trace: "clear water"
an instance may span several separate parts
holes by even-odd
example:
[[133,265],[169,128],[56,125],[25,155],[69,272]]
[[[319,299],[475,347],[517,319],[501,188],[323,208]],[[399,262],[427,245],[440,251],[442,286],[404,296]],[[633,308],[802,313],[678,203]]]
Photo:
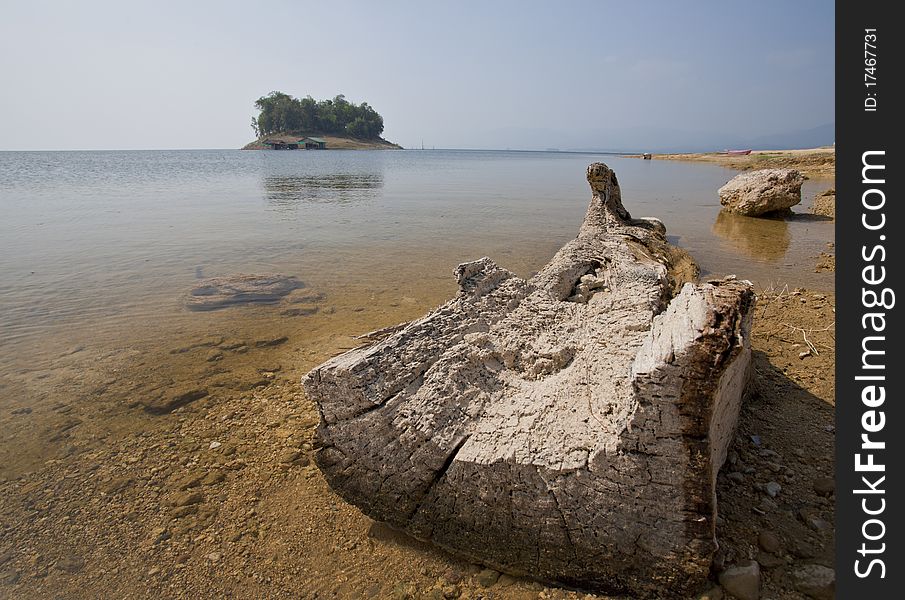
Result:
[[[0,353],[11,350],[10,343],[75,327],[90,327],[100,336],[137,321],[151,322],[182,314],[181,297],[199,278],[234,273],[280,272],[294,275],[329,294],[350,285],[369,287],[439,285],[452,290],[450,272],[458,262],[487,255],[524,276],[537,269],[576,232],[591,195],[583,175],[587,164],[601,159],[616,170],[626,206],[634,216],[657,216],[665,222],[671,240],[689,250],[708,275],[734,273],[763,287],[788,285],[827,290],[832,288],[832,273],[814,274],[815,257],[834,239],[833,223],[798,218],[789,221],[720,216],[716,190],[735,173],[719,166],[571,153],[446,151],[253,152],[214,150],[206,151],[66,152],[1,152],[0,161]],[[831,183],[809,180],[803,189],[803,205]]]

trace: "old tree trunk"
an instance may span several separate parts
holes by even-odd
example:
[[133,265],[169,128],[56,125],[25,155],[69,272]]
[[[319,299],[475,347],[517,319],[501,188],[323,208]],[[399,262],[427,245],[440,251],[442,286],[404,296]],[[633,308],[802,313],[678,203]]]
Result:
[[335,491],[370,516],[455,553],[504,570],[556,582],[647,596],[680,596],[694,591],[705,580],[715,548],[715,480],[733,431],[750,369],[749,329],[754,297],[749,283],[730,280],[702,284],[684,283],[691,271],[687,257],[665,242],[665,227],[656,219],[632,219],[622,205],[615,173],[598,162],[587,169],[593,196],[578,237],[564,246],[536,276],[524,281],[487,258],[458,266],[455,273],[461,290],[446,304],[369,345],[333,358],[305,376],[304,387],[321,411],[316,462]]

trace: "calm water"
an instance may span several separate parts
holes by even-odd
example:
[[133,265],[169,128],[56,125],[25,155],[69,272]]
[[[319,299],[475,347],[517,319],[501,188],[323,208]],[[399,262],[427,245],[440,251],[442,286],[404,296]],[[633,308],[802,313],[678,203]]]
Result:
[[[591,194],[583,177],[586,164],[601,159],[617,171],[626,207],[635,216],[660,216],[672,240],[690,251],[707,274],[735,273],[763,287],[788,284],[826,290],[832,288],[832,273],[814,274],[814,259],[834,237],[833,223],[802,219],[772,221],[720,215],[716,191],[734,172],[709,165],[565,153],[420,151],[251,152],[207,151],[90,152],[1,152],[0,161],[0,355],[13,351],[15,342],[52,337],[73,328],[90,328],[102,337],[107,330],[121,337],[123,324],[161,322],[185,314],[180,298],[199,278],[236,273],[280,272],[293,275],[328,294],[350,289],[416,290],[423,286],[439,286],[438,298],[453,290],[451,269],[460,261],[487,255],[524,276],[537,269],[577,231]],[[800,210],[830,182],[807,181]]]

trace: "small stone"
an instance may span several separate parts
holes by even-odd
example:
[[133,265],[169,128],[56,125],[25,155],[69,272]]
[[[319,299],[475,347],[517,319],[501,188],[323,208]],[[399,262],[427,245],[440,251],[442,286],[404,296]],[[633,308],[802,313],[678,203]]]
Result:
[[197,504],[203,501],[203,494],[200,492],[185,492],[176,494],[171,499],[171,505],[177,507],[183,507]]
[[811,355],[811,351],[810,350],[806,350],[799,353],[798,356],[799,359],[803,359]]
[[768,530],[764,530],[759,533],[758,538],[758,544],[764,551],[776,554],[781,548],[781,540],[776,534]]
[[68,573],[78,573],[84,566],[84,561],[81,557],[75,556],[68,556],[62,558],[55,562],[54,567],[58,570]]
[[200,482],[204,485],[215,485],[224,481],[225,477],[222,471],[212,471]]
[[454,569],[449,569],[443,573],[442,579],[446,582],[450,584],[456,585],[462,582],[464,576],[462,572],[458,570]]
[[758,600],[760,596],[760,571],[758,563],[750,560],[747,564],[730,567],[724,571],[719,576],[719,582],[726,591],[740,600]]
[[740,472],[732,472],[727,475],[727,479],[728,479],[736,483],[742,483],[745,479],[745,475]]
[[222,445],[222,443],[217,441],[211,441],[208,448],[212,450],[220,448]]
[[786,564],[786,561],[782,558],[766,552],[760,551],[757,556],[757,561],[761,567],[770,569],[778,567]]
[[765,485],[764,490],[771,498],[775,498],[781,491],[781,485],[774,481],[770,481]]
[[832,600],[835,596],[835,574],[834,570],[822,565],[811,564],[798,567],[792,573],[792,582],[795,589],[811,598],[818,600]]
[[151,531],[149,538],[152,544],[156,544],[162,541],[164,541],[170,538],[170,534],[166,527],[157,527]]
[[14,585],[19,581],[20,577],[20,571],[10,568],[0,571],[0,584],[9,585]]
[[725,594],[720,586],[715,586],[699,595],[696,600],[724,600]]
[[833,528],[832,523],[818,517],[809,517],[806,521],[807,526],[818,533],[822,532],[829,531]]
[[220,350],[211,350],[208,354],[206,358],[206,362],[214,362],[218,361],[222,359],[224,355]]
[[150,576],[154,576],[160,573],[160,568],[156,566],[148,570],[147,575]]
[[794,540],[789,551],[796,557],[802,559],[813,559],[817,554],[813,546],[809,543],[803,540]]
[[307,466],[310,461],[307,455],[298,449],[292,448],[288,448],[281,452],[277,459],[280,464],[289,465],[294,465]]
[[831,496],[835,491],[835,482],[833,478],[823,477],[814,480],[812,485],[815,492],[821,496]]
[[492,569],[484,569],[477,574],[477,582],[483,587],[489,587],[495,584],[499,580],[501,573]]
[[144,406],[145,412],[156,415],[161,415],[170,413],[177,409],[208,396],[208,391],[205,389],[194,389],[192,390],[177,392],[165,398],[154,400]]
[[512,585],[516,583],[517,579],[510,575],[504,573],[500,575],[500,576],[497,582],[497,586],[502,587],[507,587]]
[[101,488],[103,492],[108,495],[115,494],[125,489],[134,481],[128,477],[119,477],[115,478]]
[[739,457],[738,453],[734,450],[730,450],[727,454],[727,459],[726,459],[729,464],[734,466],[738,463]]
[[278,346],[288,341],[289,338],[286,336],[276,338],[259,340],[258,340],[253,343],[256,348],[271,347]]
[[213,562],[218,562],[221,558],[222,556],[220,552],[212,552],[208,554],[207,554],[205,558],[210,561]]
[[188,505],[174,508],[170,513],[172,518],[177,519],[196,513],[198,510],[198,505]]

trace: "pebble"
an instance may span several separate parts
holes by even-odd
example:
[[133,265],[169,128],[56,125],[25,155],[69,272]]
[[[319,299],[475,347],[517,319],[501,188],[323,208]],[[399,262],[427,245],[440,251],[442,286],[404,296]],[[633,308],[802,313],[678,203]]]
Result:
[[730,567],[724,571],[719,576],[719,582],[726,591],[740,600],[758,600],[760,596],[760,569],[758,563],[750,560],[747,564]]
[[738,453],[734,450],[730,450],[727,454],[727,461],[730,465],[734,465],[738,462],[739,458]]
[[734,482],[739,483],[743,482],[745,478],[744,474],[740,472],[732,472],[727,475],[727,479],[728,479]]
[[225,475],[220,471],[212,471],[200,482],[204,485],[214,485],[220,483],[225,480]]
[[757,561],[762,567],[770,569],[785,565],[786,561],[782,558],[766,552],[762,551],[758,553]]
[[212,562],[217,562],[221,559],[222,555],[220,552],[212,552],[206,555],[206,559]]
[[55,562],[54,567],[58,570],[68,573],[78,573],[84,566],[84,561],[81,557],[75,556],[68,556],[62,558]]
[[822,478],[815,479],[812,484],[813,489],[819,496],[831,496],[835,491],[835,483],[834,479],[826,477],[820,477]]
[[832,600],[835,596],[835,574],[834,570],[822,565],[811,564],[798,567],[792,573],[792,579],[793,587],[798,591],[816,600]]
[[203,501],[203,494],[200,492],[186,492],[182,493],[179,493],[172,496],[171,504],[176,507],[183,507],[197,504]]
[[715,586],[698,596],[696,600],[722,600],[725,598],[725,594],[720,586]]
[[764,551],[776,554],[781,548],[781,540],[776,534],[768,530],[762,530],[758,536],[758,544]]
[[150,538],[152,544],[156,544],[162,541],[164,541],[170,538],[170,534],[166,527],[158,527],[153,529],[151,533]]
[[19,581],[20,577],[20,572],[14,569],[7,569],[0,572],[0,584],[10,585],[14,585]]
[[477,580],[479,584],[483,587],[489,587],[495,584],[498,580],[501,574],[497,571],[492,569],[484,569],[477,574]]
[[221,447],[223,443],[216,441],[212,441],[209,445],[209,449],[213,450]]
[[271,347],[278,346],[288,341],[288,336],[283,336],[277,338],[258,340],[253,343],[256,348]]
[[767,494],[772,498],[774,498],[781,492],[782,488],[780,484],[774,481],[770,481],[765,485],[764,489]]

